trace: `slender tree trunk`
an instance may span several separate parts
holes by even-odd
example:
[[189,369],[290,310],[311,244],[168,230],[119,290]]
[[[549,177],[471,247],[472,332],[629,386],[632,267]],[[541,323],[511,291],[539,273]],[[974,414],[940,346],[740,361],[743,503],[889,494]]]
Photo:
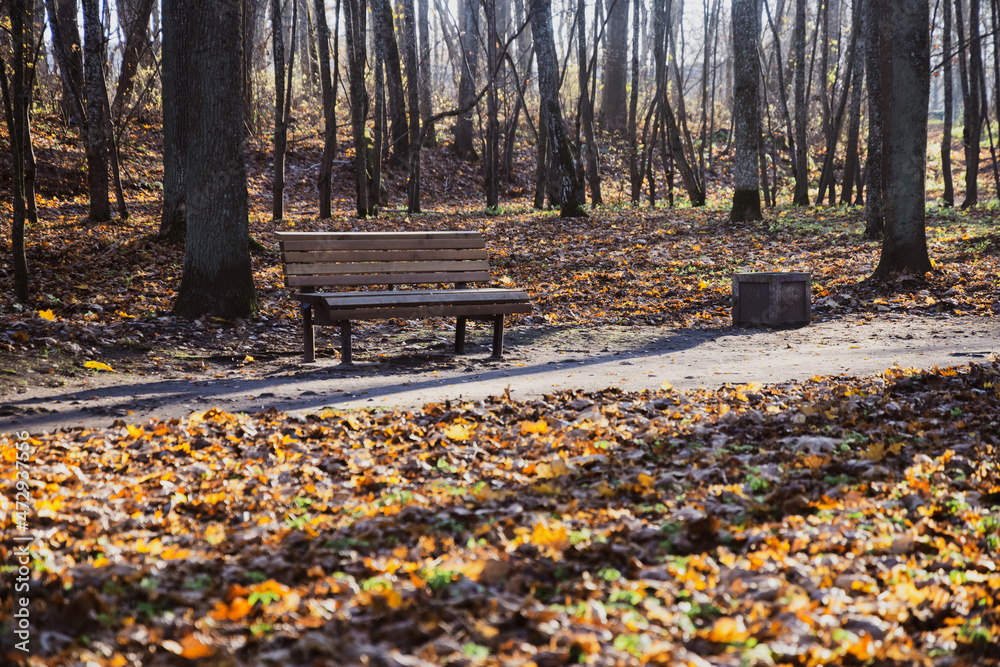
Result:
[[[862,0],[852,0],[852,40],[856,34],[856,41],[852,55],[853,67],[851,79],[849,83],[851,88],[850,109],[850,119],[847,133],[845,162],[840,201],[841,206],[853,203],[853,191],[860,170],[859,143],[862,86],[864,74],[865,42],[861,18]],[[858,197],[860,200],[861,194],[859,187]]]
[[53,37],[54,49],[60,69],[61,81],[63,85],[62,107],[65,118],[72,123],[73,118],[82,128],[86,119],[77,110],[78,105],[82,108],[85,92],[85,82],[82,56],[83,52],[78,25],[78,0],[46,0],[51,29],[54,36],[58,33],[60,37]]
[[544,110],[544,118],[552,153],[559,176],[560,188],[560,216],[565,217],[585,217],[586,215],[578,198],[579,186],[570,148],[565,132],[563,118],[558,96],[559,80],[551,18],[551,0],[531,0],[531,25],[536,44],[536,53],[539,75],[540,103]]
[[585,140],[587,181],[590,189],[592,207],[602,206],[600,169],[594,127],[594,108],[589,89],[589,75],[587,69],[587,53],[585,15],[586,0],[578,0],[577,15],[578,55],[579,64],[578,71],[578,79],[580,91],[579,105]]
[[796,0],[796,7],[793,37],[793,49],[795,65],[794,101],[796,144],[796,171],[793,203],[797,206],[809,206],[809,184],[807,142],[808,104],[805,92],[806,69],[805,64],[806,22],[806,0]]
[[102,89],[105,85],[103,73],[104,53],[103,44],[104,38],[103,29],[100,19],[99,0],[83,0],[85,43],[84,48],[86,89],[87,141],[86,151],[87,155],[90,202],[89,218],[93,222],[102,222],[110,220],[112,216],[109,195],[108,149]]
[[197,18],[189,24],[189,67],[185,74],[188,81],[190,100],[186,115],[190,138],[186,171],[189,176],[187,233],[183,273],[174,312],[185,317],[213,316],[232,319],[251,315],[258,307],[253,281],[249,244],[247,181],[244,152],[245,132],[243,122],[232,122],[243,117],[240,0],[219,0],[197,6]]
[[28,223],[35,225],[38,221],[35,188],[37,169],[31,133],[31,102],[34,85],[37,80],[35,60],[36,41],[35,36],[35,3],[31,0],[27,0],[24,11],[23,38],[25,53],[29,54],[24,61],[22,92],[25,103],[21,105],[22,125],[21,142],[25,215]]
[[373,17],[377,12],[381,18],[381,35],[384,53],[384,66],[388,106],[391,165],[395,167],[402,167],[406,165],[409,157],[407,112],[406,111],[405,92],[402,79],[400,57],[393,17],[394,11],[390,0],[374,0],[372,7]]
[[627,132],[629,144],[629,164],[631,192],[630,200],[634,204],[638,204],[641,197],[642,174],[639,168],[639,151],[637,139],[637,114],[640,70],[639,54],[640,8],[638,0],[632,0],[632,57],[630,77],[631,87],[629,94],[628,121]]
[[487,70],[491,76],[487,92],[487,107],[485,153],[483,164],[485,197],[487,209],[496,210],[499,205],[499,189],[498,185],[499,163],[499,99],[496,78],[492,76],[499,64],[497,25],[496,16],[496,0],[485,0]]
[[[26,0],[10,0],[10,26],[13,45],[12,63],[13,77],[8,87],[6,65],[0,55],[0,78],[5,116],[9,138],[22,137],[29,131],[25,126],[26,110],[29,100],[25,93],[26,86],[25,57],[30,51],[30,44],[25,43],[25,19],[29,14]],[[14,274],[14,296],[20,303],[27,303],[29,298],[29,275],[25,250],[25,234],[26,212],[24,185],[24,159],[22,142],[11,138],[12,180],[13,215],[11,229],[11,245]]]
[[868,101],[868,132],[866,166],[866,226],[864,237],[868,239],[882,238],[885,223],[883,177],[883,104],[882,79],[879,74],[880,70],[882,44],[880,40],[879,19],[883,6],[889,0],[862,0],[865,6],[865,22],[866,58]]
[[403,58],[406,71],[407,96],[409,119],[409,168],[408,191],[408,210],[412,213],[420,212],[419,196],[420,192],[420,161],[421,139],[420,80],[424,73],[418,62],[417,55],[418,30],[414,7],[414,0],[403,0]]
[[316,19],[321,91],[324,119],[324,141],[317,185],[319,194],[319,218],[324,219],[330,218],[332,214],[332,161],[336,151],[335,91],[330,69],[330,32],[327,20],[324,0],[314,0],[314,12]]
[[734,191],[730,220],[735,223],[762,220],[759,186],[760,178],[758,152],[761,133],[758,44],[760,32],[760,0],[732,0],[732,23],[734,70],[734,99],[733,112],[735,123]]
[[[271,19],[273,58],[275,87],[274,104],[272,200],[272,217],[274,221],[283,220],[284,167],[287,144],[287,125],[285,115],[285,89],[286,85],[285,65],[284,25],[281,0],[271,0]],[[291,88],[291,80],[286,83]]]
[[544,109],[539,108],[538,135],[536,143],[536,151],[537,155],[536,162],[535,185],[535,191],[533,203],[533,207],[538,210],[543,210],[545,206],[545,193],[548,170],[548,165],[547,163],[548,153],[547,123],[544,117]]
[[[978,177],[980,158],[980,146],[986,101],[983,73],[981,38],[979,28],[980,0],[969,0],[969,17],[967,82],[963,81],[964,115],[963,143],[966,161],[965,196],[961,208],[965,209],[978,204]],[[963,26],[964,21],[961,10],[961,0],[956,0],[956,23],[960,43],[964,43]],[[963,54],[961,62],[966,60]]]
[[373,130],[370,143],[366,142],[368,181],[368,214],[376,217],[381,200],[382,182],[381,169],[382,162],[387,152],[383,143],[386,136],[386,103],[384,70],[385,70],[386,31],[384,25],[386,20],[391,20],[391,11],[388,16],[376,6],[372,13],[375,56],[374,63],[374,86],[375,98]]
[[782,116],[784,121],[789,160],[793,179],[797,180],[798,161],[795,136],[788,102],[786,89],[787,85],[782,56],[780,36],[770,11],[768,0],[764,0],[764,5],[773,39],[776,56],[776,64],[778,71],[777,89],[782,107]]
[[902,271],[912,271],[921,274],[931,270],[925,234],[925,183],[928,105],[930,85],[929,3],[925,1],[883,2],[880,26],[880,73],[886,105],[885,114],[894,121],[886,125],[884,150],[886,154],[885,229],[880,261],[873,275],[879,277]]
[[953,24],[950,0],[943,0],[942,4],[943,18],[944,23],[942,37],[944,102],[942,136],[940,149],[941,153],[942,176],[944,183],[943,202],[946,207],[954,207],[954,189],[951,159],[951,151],[952,145],[951,136],[953,125],[953,93],[952,40]]
[[115,95],[112,103],[110,116],[112,123],[117,124],[121,121],[123,109],[134,87],[135,76],[142,57],[145,52],[148,43],[147,32],[149,20],[155,0],[139,0],[135,10],[135,14],[129,22]]
[[364,70],[366,58],[365,47],[366,32],[365,25],[366,0],[346,0],[344,5],[347,24],[346,36],[349,67],[349,89],[351,108],[351,117],[355,156],[355,180],[357,204],[356,208],[358,217],[364,218],[368,215],[367,168],[365,133],[365,122],[368,102],[364,81]]

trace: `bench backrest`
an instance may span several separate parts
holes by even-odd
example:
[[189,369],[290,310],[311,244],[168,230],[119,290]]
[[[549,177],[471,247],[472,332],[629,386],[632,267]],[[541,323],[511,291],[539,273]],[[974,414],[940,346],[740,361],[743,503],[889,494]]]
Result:
[[489,282],[490,278],[489,265],[484,236],[479,232],[376,232],[370,233],[276,232],[280,244],[286,286],[308,291],[316,287],[451,283]]

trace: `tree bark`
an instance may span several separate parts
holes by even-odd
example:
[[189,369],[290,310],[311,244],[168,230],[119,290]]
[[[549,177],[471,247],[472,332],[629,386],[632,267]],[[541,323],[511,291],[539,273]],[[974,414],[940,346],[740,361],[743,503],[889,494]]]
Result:
[[315,10],[318,39],[320,78],[324,119],[324,142],[317,185],[319,193],[319,217],[324,220],[332,216],[332,161],[336,151],[336,115],[335,111],[336,97],[330,66],[330,32],[327,20],[324,0],[315,0]]
[[[11,0],[10,11],[11,36],[13,44],[12,64],[13,74],[10,87],[7,82],[6,65],[0,55],[0,78],[8,138],[22,137],[28,130],[24,123],[27,116],[26,110],[29,100],[25,93],[26,86],[25,57],[30,51],[30,45],[25,43],[25,19],[28,14],[27,0]],[[10,143],[12,163],[12,175],[13,215],[11,229],[11,246],[14,275],[14,295],[20,303],[27,303],[29,296],[29,276],[25,251],[25,234],[26,212],[24,185],[24,165],[23,142],[11,139]]]
[[760,32],[760,0],[732,0],[732,20],[734,75],[734,93],[733,112],[735,123],[734,191],[730,222],[745,222],[762,220],[759,184],[758,150],[761,133],[761,123],[759,93],[758,45]]
[[[432,113],[432,103],[431,99],[432,81],[431,75],[433,63],[432,58],[428,0],[417,0],[417,18],[419,29],[419,52],[420,56],[419,93],[419,103],[422,122],[425,126]],[[425,146],[432,147],[437,145],[436,131],[432,125],[424,130]]]
[[551,18],[551,0],[531,0],[531,24],[536,46],[536,53],[539,75],[540,104],[542,108],[552,155],[558,172],[560,187],[560,217],[587,217],[578,198],[579,185],[569,144],[566,137],[562,113],[558,98],[559,80]]
[[847,135],[846,153],[840,204],[849,205],[854,201],[853,190],[857,183],[857,204],[862,201],[862,189],[859,177],[860,171],[859,143],[862,87],[864,74],[865,43],[862,19],[862,0],[853,0],[852,23],[852,34],[856,35],[855,50],[853,56],[853,73],[850,84],[851,88],[850,117]]
[[485,153],[483,164],[485,199],[487,209],[496,210],[499,205],[499,102],[497,81],[493,74],[499,65],[498,40],[496,14],[496,0],[484,0],[486,16],[486,36],[487,70],[491,76],[487,93],[487,107]]
[[944,0],[942,4],[944,26],[942,36],[944,102],[942,136],[940,150],[944,190],[942,199],[945,206],[954,207],[954,189],[951,159],[951,151],[952,145],[951,136],[953,125],[953,92],[952,39],[953,24],[951,8],[951,4],[948,0]]
[[602,130],[611,135],[623,135],[627,130],[628,108],[628,97],[626,88],[627,78],[627,71],[629,8],[629,0],[609,0],[608,20],[604,64],[602,76],[602,92],[600,122]]
[[639,166],[639,150],[637,136],[637,115],[640,69],[639,57],[640,9],[638,0],[632,0],[632,29],[633,33],[632,46],[632,57],[630,77],[631,87],[629,94],[628,119],[627,131],[629,146],[629,165],[631,190],[630,197],[632,204],[638,204],[641,198],[642,172]]
[[882,47],[879,29],[879,17],[882,11],[883,0],[862,0],[865,6],[865,27],[867,83],[869,116],[866,167],[866,225],[864,237],[868,239],[877,239],[882,237],[885,223],[883,177],[883,106],[882,79],[880,75],[881,51]]
[[931,270],[925,234],[925,183],[927,128],[930,75],[929,3],[925,0],[899,0],[882,3],[879,28],[880,34],[880,76],[885,103],[885,117],[894,119],[885,127],[885,228],[880,260],[872,277],[883,277],[895,272],[910,271],[920,274]]
[[793,37],[793,49],[795,65],[794,104],[796,143],[796,170],[793,204],[797,206],[809,206],[809,184],[807,142],[808,104],[805,91],[806,70],[805,65],[806,25],[806,0],[796,0],[796,7]]
[[[461,73],[458,97],[458,106],[463,109],[475,96],[475,79],[479,64],[479,37],[477,4],[472,0],[460,0],[461,22],[459,39],[461,54]],[[454,125],[454,140],[453,149],[456,155],[462,159],[473,160],[478,158],[473,142],[473,111],[470,107],[468,111],[458,116]]]
[[218,0],[198,5],[197,19],[189,22],[189,66],[186,72],[190,98],[186,124],[190,131],[186,172],[189,176],[187,233],[183,273],[174,312],[185,317],[213,316],[232,319],[251,315],[258,306],[253,282],[249,244],[247,181],[244,152],[245,132],[243,122],[232,122],[243,117],[240,0]]
[[[584,134],[586,157],[586,175],[590,192],[592,208],[602,205],[601,184],[598,150],[594,128],[594,106],[590,94],[586,35],[585,16],[586,0],[578,0],[577,15],[578,57],[579,62],[578,73],[578,80],[580,91],[579,105]],[[623,0],[611,0],[617,2]]]
[[409,122],[409,176],[407,186],[408,210],[412,213],[420,212],[419,196],[420,192],[420,181],[421,117],[420,80],[424,73],[423,69],[419,66],[417,56],[417,27],[413,0],[403,0],[403,57],[406,73],[407,95]]
[[190,21],[190,0],[163,0],[162,6],[163,26],[163,37],[161,70],[163,106],[163,205],[159,230],[161,235],[172,240],[182,240],[186,233],[187,207],[186,165],[187,161],[187,140],[186,111],[189,105],[187,74],[189,67],[188,58],[188,33]]
[[138,0],[134,14],[129,23],[115,95],[111,107],[111,122],[116,124],[120,122],[124,106],[134,87],[135,76],[141,59],[148,45],[147,30],[150,16],[155,0]]
[[63,86],[62,109],[67,120],[72,124],[73,118],[82,127],[85,120],[78,112],[73,98],[77,97],[82,106],[85,92],[85,82],[82,56],[83,52],[78,25],[78,0],[58,0],[57,5],[54,0],[47,0],[47,4],[53,36],[57,31],[62,39],[53,39],[60,44],[54,44],[54,49],[58,55],[62,51],[64,58],[57,57],[60,67]]
[[369,209],[367,187],[367,164],[365,140],[365,122],[368,102],[364,79],[364,70],[366,58],[365,47],[366,32],[365,27],[366,0],[346,0],[344,5],[347,28],[345,32],[349,65],[349,91],[351,107],[351,118],[355,157],[356,212],[359,218],[367,217]]
[[93,222],[104,222],[110,220],[112,216],[109,195],[109,160],[102,89],[105,85],[103,66],[105,56],[103,47],[104,33],[100,19],[99,0],[83,0],[84,28],[84,61],[85,65],[87,132],[86,151],[88,167],[88,187],[90,198],[89,219]]
[[394,12],[390,0],[374,0],[372,11],[381,13],[382,36],[384,53],[384,66],[388,105],[391,164],[395,167],[405,166],[409,158],[409,146],[406,98],[401,71],[400,57],[393,18]]
[[[963,142],[966,164],[965,184],[966,188],[965,198],[960,208],[965,209],[978,204],[978,177],[980,157],[980,146],[986,103],[986,93],[984,83],[981,38],[979,28],[980,0],[969,0],[969,29],[967,47],[965,42],[961,0],[955,0],[956,10],[956,27],[958,31],[959,43],[963,45],[960,66],[963,83],[964,113]],[[968,68],[962,67],[965,63],[965,48],[968,48]]]

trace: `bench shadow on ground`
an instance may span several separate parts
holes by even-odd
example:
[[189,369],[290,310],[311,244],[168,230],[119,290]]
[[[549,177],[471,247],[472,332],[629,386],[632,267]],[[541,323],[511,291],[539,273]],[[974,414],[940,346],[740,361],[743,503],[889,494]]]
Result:
[[[528,365],[520,361],[520,348],[530,350],[533,345],[549,345],[557,327],[525,329],[509,332],[508,353],[500,362],[486,357],[490,345],[471,341],[466,355],[454,355],[450,350],[410,352],[345,366],[330,358],[308,365],[293,361],[282,364],[262,376],[172,379],[76,389],[67,392],[4,402],[0,408],[0,431],[72,428],[79,421],[106,417],[108,425],[118,417],[130,422],[148,419],[159,411],[164,414],[185,414],[215,407],[231,412],[255,413],[273,407],[283,411],[334,408],[364,400],[373,406],[394,407],[392,396],[448,388],[454,399],[460,399],[462,385],[487,384],[496,389],[488,394],[502,395],[504,386],[513,378],[552,373],[572,373],[588,367],[614,362],[638,365],[645,358],[693,349],[706,343],[730,337],[759,335],[763,330],[729,327],[705,329],[672,328],[662,336],[644,335],[643,340],[630,347],[623,345],[590,351],[571,345],[553,347],[556,353],[564,353],[567,357]],[[383,376],[385,383],[365,384],[362,390],[352,380],[363,378],[369,381]],[[330,380],[330,387],[319,392],[315,383]],[[56,409],[39,406],[59,403]]]

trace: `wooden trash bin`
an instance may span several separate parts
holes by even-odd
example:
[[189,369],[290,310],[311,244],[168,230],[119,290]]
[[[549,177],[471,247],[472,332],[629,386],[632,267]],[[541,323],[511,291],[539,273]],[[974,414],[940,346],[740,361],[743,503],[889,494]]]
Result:
[[807,326],[811,320],[811,274],[799,272],[761,272],[734,274],[732,278],[732,313],[734,326],[765,327],[774,328]]

